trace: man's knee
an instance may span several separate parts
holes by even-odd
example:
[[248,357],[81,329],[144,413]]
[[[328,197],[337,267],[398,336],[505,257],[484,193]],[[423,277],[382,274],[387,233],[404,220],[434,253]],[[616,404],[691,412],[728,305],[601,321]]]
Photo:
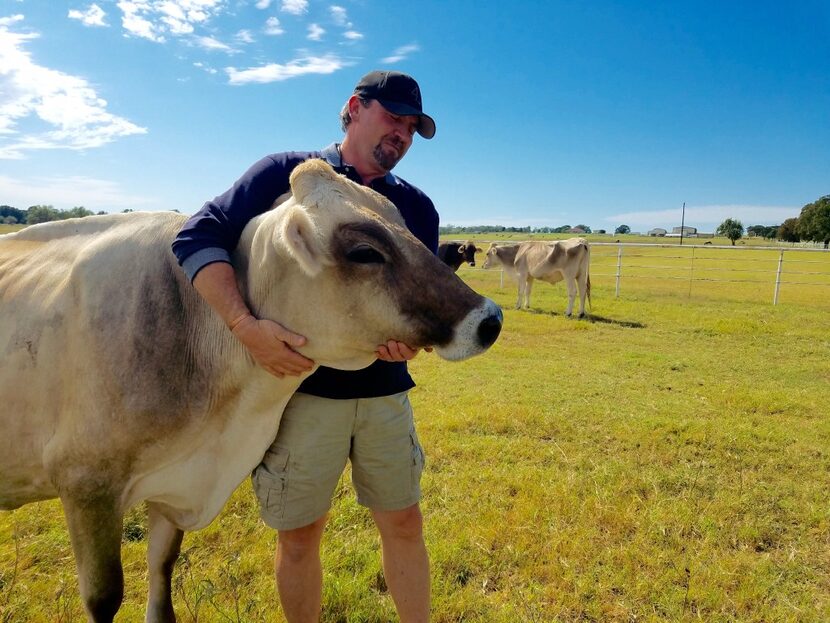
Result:
[[294,529],[278,531],[278,550],[280,555],[287,557],[292,560],[299,560],[304,558],[309,555],[316,555],[318,554],[327,517],[325,515],[314,522],[305,526]]
[[415,540],[420,540],[423,536],[423,517],[418,503],[405,509],[393,511],[373,511],[373,517],[382,536],[400,539]]

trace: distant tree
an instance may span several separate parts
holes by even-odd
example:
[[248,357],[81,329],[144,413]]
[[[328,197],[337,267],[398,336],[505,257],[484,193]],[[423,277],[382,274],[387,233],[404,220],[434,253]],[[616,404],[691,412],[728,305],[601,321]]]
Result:
[[92,211],[88,210],[81,206],[78,206],[64,212],[61,216],[61,218],[81,218],[94,215]]
[[597,229],[595,233],[600,234],[606,234],[606,230],[604,229],[599,229],[598,231]]
[[108,213],[104,211],[99,211],[95,214],[98,215],[105,215]]
[[747,236],[753,236],[762,237],[765,230],[767,226],[761,225],[751,225],[746,228]]
[[771,240],[776,238],[779,227],[777,224],[772,226],[767,226],[762,234],[765,239]]
[[742,237],[744,229],[742,223],[734,219],[728,218],[720,224],[716,230],[716,234],[723,236],[729,239],[734,247],[736,241]]
[[60,212],[52,206],[42,205],[36,205],[28,208],[26,215],[26,223],[29,225],[57,220],[61,219]]
[[628,234],[632,231],[628,225],[622,224],[615,229],[614,233],[617,234]]
[[132,209],[127,208],[127,209],[122,210],[122,213],[130,213],[135,211]]
[[777,238],[782,241],[792,243],[799,242],[801,238],[798,232],[798,218],[788,218],[779,227],[777,231]]
[[6,224],[10,224],[25,223],[26,219],[26,212],[7,205],[2,205],[0,208],[0,218],[4,219],[14,219],[11,221],[5,220]]
[[812,203],[805,205],[802,209],[798,221],[798,233],[802,239],[824,243],[824,249],[830,248],[830,195],[825,195]]
[[575,227],[581,229],[587,234],[593,233],[590,227],[586,225],[582,224],[580,224]]
[[17,219],[11,216],[7,216],[0,218],[0,223],[8,225],[13,225],[18,223]]

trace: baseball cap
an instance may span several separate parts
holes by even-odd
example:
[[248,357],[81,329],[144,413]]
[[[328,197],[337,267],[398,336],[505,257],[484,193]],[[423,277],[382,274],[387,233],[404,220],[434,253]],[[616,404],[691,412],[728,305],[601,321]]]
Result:
[[417,128],[418,133],[426,139],[431,139],[435,134],[436,128],[434,120],[422,111],[422,100],[419,86],[415,79],[404,73],[393,71],[381,71],[375,70],[367,74],[359,81],[354,90],[354,94],[364,99],[375,99],[388,111],[397,115],[414,115],[419,117],[419,122]]

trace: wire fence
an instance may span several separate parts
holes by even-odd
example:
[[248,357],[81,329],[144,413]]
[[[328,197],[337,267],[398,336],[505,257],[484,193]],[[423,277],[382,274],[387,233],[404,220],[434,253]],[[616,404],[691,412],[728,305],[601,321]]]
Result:
[[[740,246],[690,245],[683,246],[640,243],[610,243],[592,242],[591,247],[591,279],[593,283],[613,286],[616,298],[626,291],[638,292],[657,289],[693,297],[696,293],[702,296],[717,292],[718,296],[737,299],[769,300],[774,306],[784,302],[830,305],[830,251],[820,249]],[[500,286],[504,287],[504,273],[500,270]]]

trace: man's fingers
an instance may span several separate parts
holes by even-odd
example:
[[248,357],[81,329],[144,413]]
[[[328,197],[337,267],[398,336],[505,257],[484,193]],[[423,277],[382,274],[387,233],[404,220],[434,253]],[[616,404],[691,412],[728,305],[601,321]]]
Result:
[[294,348],[302,346],[306,343],[306,338],[303,336],[292,332],[277,323],[272,323],[271,328],[275,336],[281,341]]

